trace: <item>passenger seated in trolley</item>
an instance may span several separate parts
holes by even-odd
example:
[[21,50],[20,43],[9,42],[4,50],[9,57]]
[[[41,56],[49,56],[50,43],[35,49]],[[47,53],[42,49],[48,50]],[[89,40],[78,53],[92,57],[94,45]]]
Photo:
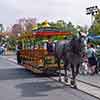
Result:
[[49,55],[52,55],[53,53],[53,41],[50,39],[48,39],[47,46],[47,50]]

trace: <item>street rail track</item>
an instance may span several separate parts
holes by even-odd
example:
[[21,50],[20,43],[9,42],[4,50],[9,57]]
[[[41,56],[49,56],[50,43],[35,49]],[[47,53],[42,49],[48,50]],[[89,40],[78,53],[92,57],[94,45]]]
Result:
[[[94,95],[90,93],[84,91],[84,90],[78,88],[75,90],[77,90],[84,93],[93,97],[99,100],[100,100],[100,97]],[[67,86],[71,86],[69,85],[64,82],[60,82],[52,77],[53,78],[49,77],[47,77],[55,81],[65,85]],[[85,84],[84,81],[83,83]]]
[[[76,82],[78,82],[84,84],[85,84],[96,89],[100,89],[100,86],[87,82],[77,79],[76,78]],[[100,100],[100,96],[97,96],[91,93],[85,91],[79,88],[76,89],[81,92],[82,92],[91,96],[99,100]],[[61,82],[59,83],[61,83],[67,86],[70,86],[70,84],[65,84],[67,83],[63,81]],[[59,82],[58,80],[59,79],[52,78],[54,77],[48,77],[55,81]],[[69,79],[72,79],[70,78],[72,77],[68,76]],[[65,75],[63,74],[62,74],[63,76]],[[58,78],[58,77],[57,76],[57,78]]]
[[[76,81],[81,82],[85,84],[89,85],[93,87],[100,88],[100,86],[93,84],[89,82],[84,81],[77,78],[76,77]],[[70,75],[67,77],[71,79]],[[63,72],[62,75],[64,76]],[[92,76],[91,75],[91,77],[92,77]]]

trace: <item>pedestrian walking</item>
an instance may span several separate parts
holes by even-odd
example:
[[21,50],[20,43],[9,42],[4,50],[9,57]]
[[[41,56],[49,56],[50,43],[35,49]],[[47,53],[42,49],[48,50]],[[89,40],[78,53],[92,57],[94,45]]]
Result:
[[94,46],[93,44],[89,44],[88,46],[87,53],[89,66],[90,72],[91,75],[95,74],[96,62],[97,64],[96,58]]

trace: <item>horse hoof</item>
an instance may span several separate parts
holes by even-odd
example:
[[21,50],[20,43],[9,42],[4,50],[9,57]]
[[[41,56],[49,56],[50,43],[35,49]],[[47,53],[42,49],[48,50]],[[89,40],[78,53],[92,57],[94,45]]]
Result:
[[78,89],[77,88],[76,84],[75,86],[73,86],[74,89]]
[[75,81],[71,81],[70,83],[73,87],[75,85]]
[[66,83],[68,83],[68,79],[64,79]]
[[75,85],[71,85],[71,88],[76,89],[77,89],[77,86]]

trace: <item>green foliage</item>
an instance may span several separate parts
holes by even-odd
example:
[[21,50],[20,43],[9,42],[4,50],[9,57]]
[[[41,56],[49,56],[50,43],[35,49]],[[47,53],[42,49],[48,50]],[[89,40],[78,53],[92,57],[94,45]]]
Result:
[[96,33],[98,35],[100,35],[100,12],[99,12],[95,15],[95,19],[89,30],[89,32]]
[[93,43],[95,45],[100,45],[100,41],[96,40],[97,41],[91,41],[91,43]]
[[9,37],[8,41],[7,39],[8,46],[10,49],[15,50],[16,46],[16,37],[12,37],[14,36],[10,37]]
[[3,32],[4,30],[3,24],[0,24],[0,32]]

